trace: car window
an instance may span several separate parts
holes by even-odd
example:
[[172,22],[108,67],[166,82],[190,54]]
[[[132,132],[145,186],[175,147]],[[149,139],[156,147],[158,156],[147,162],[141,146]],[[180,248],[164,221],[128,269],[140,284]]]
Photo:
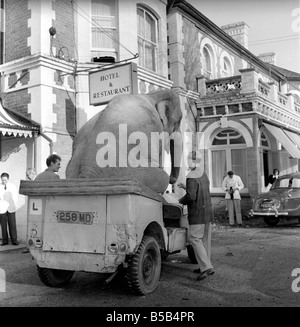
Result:
[[298,178],[282,178],[284,179],[279,179],[274,183],[274,187],[272,188],[300,188],[300,179]]

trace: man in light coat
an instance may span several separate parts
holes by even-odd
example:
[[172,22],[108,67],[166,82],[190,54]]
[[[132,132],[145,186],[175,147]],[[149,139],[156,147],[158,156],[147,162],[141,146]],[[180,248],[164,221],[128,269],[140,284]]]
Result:
[[234,226],[235,221],[234,218],[234,211],[236,216],[236,221],[239,226],[243,226],[242,225],[241,204],[240,203],[241,199],[240,192],[244,187],[244,185],[240,177],[240,176],[234,174],[233,171],[228,171],[227,175],[224,179],[222,183],[222,188],[225,192],[225,196],[226,204],[228,210],[229,216],[229,222],[230,226]]
[[2,211],[0,215],[2,234],[2,242],[1,246],[4,246],[8,244],[8,238],[7,225],[9,229],[9,234],[11,241],[12,245],[18,245],[19,243],[17,239],[16,217],[15,213],[16,209],[18,195],[18,191],[15,185],[9,182],[9,173],[1,173],[0,195],[0,199],[3,203],[7,203],[7,207]]

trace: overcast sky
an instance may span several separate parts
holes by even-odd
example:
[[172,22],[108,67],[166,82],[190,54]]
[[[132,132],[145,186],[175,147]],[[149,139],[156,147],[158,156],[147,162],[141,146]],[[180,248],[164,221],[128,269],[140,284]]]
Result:
[[232,23],[243,21],[250,27],[248,38],[249,45],[248,49],[255,55],[268,52],[275,52],[277,56],[277,66],[291,70],[300,73],[300,0],[186,0],[214,23],[220,27]]

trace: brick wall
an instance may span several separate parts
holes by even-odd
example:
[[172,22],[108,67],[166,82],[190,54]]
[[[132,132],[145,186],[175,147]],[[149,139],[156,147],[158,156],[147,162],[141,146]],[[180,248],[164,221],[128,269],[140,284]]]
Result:
[[53,41],[53,45],[56,50],[56,54],[61,57],[63,54],[65,60],[69,60],[75,57],[74,52],[75,37],[74,36],[74,16],[73,18],[74,13],[72,8],[71,1],[67,0],[61,0],[57,1],[53,1],[52,5],[55,12],[55,20],[52,25],[56,28],[56,35]]
[[31,53],[30,47],[27,46],[27,39],[30,35],[30,30],[28,27],[28,19],[30,18],[31,14],[28,9],[28,5],[27,1],[23,0],[6,0],[5,3],[5,62],[7,62],[22,58],[30,55]]
[[197,87],[196,80],[195,76],[201,75],[201,69],[200,46],[198,35],[198,31],[194,24],[184,18],[183,34],[184,32],[184,45],[185,69],[186,76],[185,78],[185,82],[187,89],[190,89],[197,92]]
[[7,93],[3,99],[3,106],[10,109],[18,112],[26,116],[26,117],[31,118],[31,116],[28,112],[28,106],[31,102],[31,95],[29,94],[27,89],[23,89],[23,90]]
[[[217,195],[212,195],[211,198],[213,208],[215,215],[216,217],[216,215],[224,213],[226,209],[225,194],[221,194]],[[242,194],[241,199],[241,208],[242,212],[246,213],[250,212],[249,211],[252,207],[252,198],[248,196],[243,196]]]
[[[186,75],[185,80],[186,88],[195,91],[197,91],[196,77],[202,74],[202,67],[200,49],[200,43],[203,38],[206,37],[212,42],[216,51],[216,58],[214,58],[215,62],[214,64],[217,70],[216,75],[212,78],[221,78],[220,63],[220,55],[225,49],[234,59],[235,67],[233,67],[233,75],[240,75],[239,70],[243,67],[241,58],[233,52],[228,51],[228,48],[225,48],[222,44],[222,40],[216,41],[205,31],[205,27],[197,28],[194,23],[187,19],[183,18],[184,47],[185,71]],[[172,33],[172,29],[168,32]]]

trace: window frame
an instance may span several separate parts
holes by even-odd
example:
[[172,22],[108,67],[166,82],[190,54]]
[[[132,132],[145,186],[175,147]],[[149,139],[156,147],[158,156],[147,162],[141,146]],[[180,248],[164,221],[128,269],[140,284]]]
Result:
[[[139,5],[137,5],[136,16],[137,14],[137,33],[138,51],[139,53],[140,45],[140,40],[142,44],[142,50],[143,48],[142,54],[143,55],[139,54],[139,66],[154,72],[157,73],[158,71],[158,59],[159,37],[159,20],[157,16],[149,9],[143,6]],[[147,14],[151,18],[154,23],[154,30],[156,43],[151,40],[140,34],[139,25],[139,15],[138,11],[140,10],[143,11],[143,20],[146,25],[147,19],[146,21],[146,16]],[[144,54],[146,53],[145,48],[146,48],[146,44],[151,44],[154,54],[151,58],[152,65],[152,69],[147,66],[147,62],[146,57]]]
[[[116,43],[116,46],[111,48],[99,47],[94,47],[93,44],[93,29],[97,29],[97,22],[95,27],[94,22],[94,17],[97,17],[99,20],[104,19],[110,18],[114,18],[115,22],[114,26],[108,26],[102,27],[101,25],[101,30],[107,31],[109,33],[113,31],[114,37],[117,40],[118,29],[118,0],[113,0],[115,3],[115,16],[106,16],[94,15],[93,12],[92,0],[91,3],[91,15],[90,13],[91,21],[90,31],[91,43],[90,51],[91,53],[91,57],[114,56],[117,61],[118,59],[118,55],[119,51],[117,41],[112,42]],[[98,53],[98,55],[95,54]]]
[[[203,74],[206,78],[211,79],[213,78],[213,57],[212,53],[208,44],[205,44],[202,51],[203,56],[202,65]],[[207,57],[209,60],[209,62],[210,70],[207,69]],[[205,54],[206,51],[208,55],[208,57]]]
[[[222,129],[217,130],[211,137],[211,144],[208,153],[208,157],[209,167],[211,167],[209,174],[210,181],[210,188],[212,193],[224,193],[224,192],[221,186],[217,187],[213,186],[213,176],[215,173],[213,170],[213,163],[212,161],[213,151],[225,151],[226,160],[225,163],[226,165],[224,174],[225,172],[225,175],[227,171],[232,170],[234,171],[232,167],[232,150],[244,150],[246,159],[245,161],[246,163],[245,171],[248,172],[247,157],[247,146],[245,138],[243,134],[237,130],[233,128],[225,128],[224,130],[231,130],[239,133],[244,139],[245,143],[235,144],[228,144],[230,141],[230,137],[227,137],[227,144],[213,145],[213,142],[217,135],[222,131]],[[248,187],[248,175],[246,181],[242,179],[245,186],[241,191],[241,194],[249,192]]]
[[[222,59],[222,63],[221,76],[224,77],[229,77],[233,75],[232,70],[233,72],[233,68],[229,59],[227,56],[224,56]],[[227,63],[227,70],[225,70],[225,66]]]

